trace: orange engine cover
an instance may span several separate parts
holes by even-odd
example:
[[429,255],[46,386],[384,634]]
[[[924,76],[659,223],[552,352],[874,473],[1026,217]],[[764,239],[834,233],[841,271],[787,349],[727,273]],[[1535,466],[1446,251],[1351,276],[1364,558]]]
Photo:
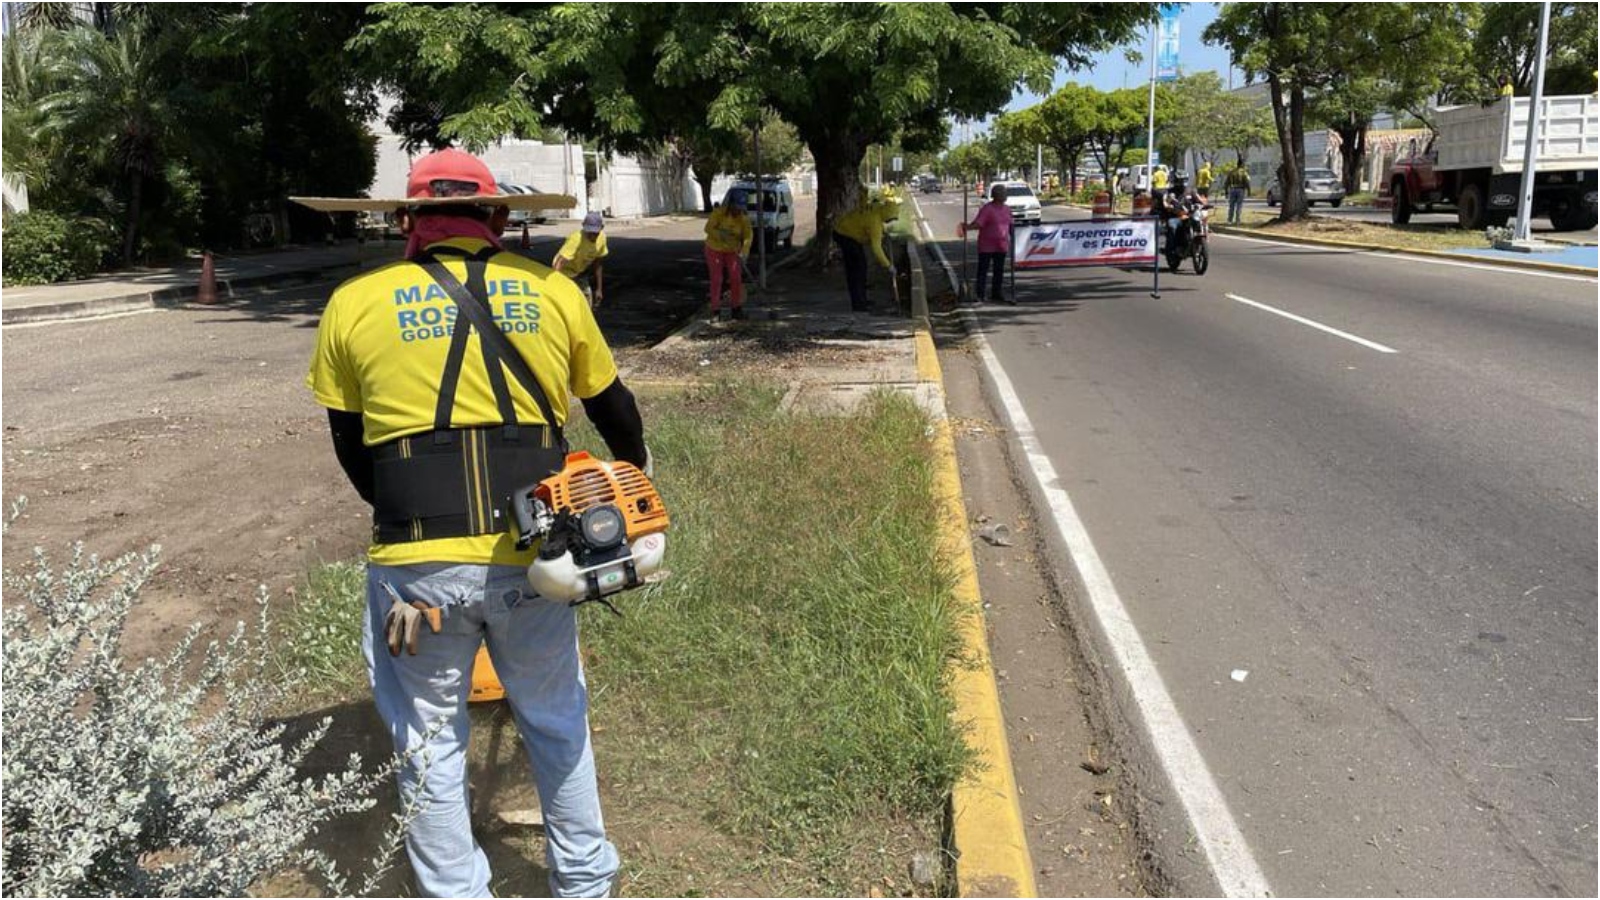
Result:
[[628,541],[644,535],[666,531],[669,523],[666,507],[648,477],[633,464],[621,461],[609,462],[593,458],[589,453],[580,451],[568,455],[563,470],[539,483],[534,495],[557,513],[564,510],[576,515],[594,506],[612,504],[623,513]]

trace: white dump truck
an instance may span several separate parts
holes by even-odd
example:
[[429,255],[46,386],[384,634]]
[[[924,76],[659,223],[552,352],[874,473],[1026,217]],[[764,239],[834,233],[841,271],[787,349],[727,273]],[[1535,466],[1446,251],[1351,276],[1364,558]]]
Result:
[[[1490,225],[1503,226],[1515,214],[1521,194],[1531,97],[1505,97],[1492,104],[1444,107],[1435,111],[1435,135],[1420,152],[1414,143],[1410,153],[1393,164],[1380,196],[1391,205],[1393,222],[1404,225],[1416,210],[1446,205],[1455,207],[1461,227],[1475,230]],[[1596,193],[1600,151],[1600,98],[1595,95],[1560,95],[1541,98],[1532,215],[1549,217],[1557,231],[1592,229],[1597,221]]]

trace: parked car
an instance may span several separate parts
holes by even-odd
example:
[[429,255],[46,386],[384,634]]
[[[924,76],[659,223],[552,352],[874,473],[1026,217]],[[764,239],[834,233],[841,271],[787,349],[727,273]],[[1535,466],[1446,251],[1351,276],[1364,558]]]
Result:
[[[507,224],[507,228],[520,228],[524,225],[545,224],[548,220],[543,210],[526,210],[512,209],[510,213]],[[497,182],[502,192],[509,194],[533,194],[544,193],[537,188],[528,184]]]
[[770,250],[781,244],[787,248],[792,248],[795,227],[794,198],[787,181],[773,176],[765,176],[760,181],[760,202],[757,201],[757,180],[753,177],[741,178],[730,187],[730,191],[739,190],[746,193],[748,215],[757,238],[762,239]]
[[921,193],[942,193],[942,183],[938,177],[931,175],[925,175],[920,177],[918,186]]
[[[1324,168],[1308,168],[1302,173],[1308,207],[1318,202],[1325,202],[1336,208],[1342,205],[1345,194],[1341,181],[1332,170]],[[1266,199],[1268,206],[1277,206],[1282,202],[1283,192],[1276,176],[1268,185]]]
[[996,182],[1006,189],[1006,205],[1011,211],[1016,222],[1039,224],[1042,219],[1042,211],[1040,202],[1029,185],[1022,181]]

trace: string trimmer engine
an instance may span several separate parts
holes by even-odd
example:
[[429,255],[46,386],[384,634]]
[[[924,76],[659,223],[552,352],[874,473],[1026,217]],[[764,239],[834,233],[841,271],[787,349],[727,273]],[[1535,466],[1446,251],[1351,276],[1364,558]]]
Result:
[[605,598],[621,591],[642,586],[649,575],[661,569],[669,520],[665,506],[647,475],[632,463],[599,461],[583,451],[569,454],[562,471],[512,496],[512,510],[518,531],[517,548],[525,549],[540,541],[538,556],[527,572],[530,586],[542,596],[576,605],[597,600],[616,611]]

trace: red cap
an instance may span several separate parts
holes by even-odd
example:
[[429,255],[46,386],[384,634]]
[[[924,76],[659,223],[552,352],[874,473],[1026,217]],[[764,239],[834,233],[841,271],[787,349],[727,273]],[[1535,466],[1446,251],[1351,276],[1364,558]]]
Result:
[[437,151],[417,159],[410,170],[407,186],[407,199],[477,195],[498,196],[500,191],[488,167],[478,158],[460,150],[451,148]]

